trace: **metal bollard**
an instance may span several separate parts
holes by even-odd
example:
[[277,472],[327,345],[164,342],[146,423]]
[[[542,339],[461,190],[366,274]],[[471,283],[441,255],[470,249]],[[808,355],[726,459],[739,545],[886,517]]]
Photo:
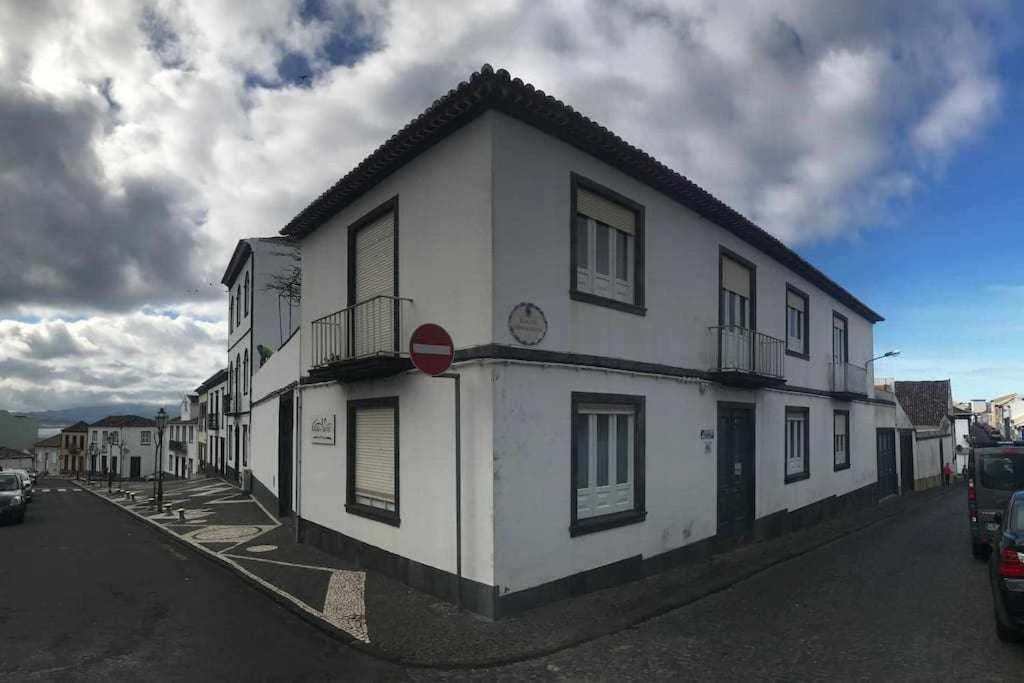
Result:
[[185,510],[180,508],[177,510],[178,514],[179,521],[183,522],[187,521],[185,519]]

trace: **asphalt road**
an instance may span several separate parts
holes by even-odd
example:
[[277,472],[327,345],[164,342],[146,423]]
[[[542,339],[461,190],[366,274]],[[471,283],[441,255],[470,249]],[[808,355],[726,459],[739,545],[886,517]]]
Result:
[[0,680],[340,680],[465,678],[515,680],[651,680],[1023,680],[1024,645],[1007,645],[996,640],[985,566],[969,556],[962,489],[905,515],[877,525],[771,569],[724,591],[629,630],[541,659],[505,667],[472,672],[409,671],[374,660],[328,638],[233,575],[165,539],[161,534],[87,493],[38,493],[24,525],[0,527]]
[[0,526],[0,680],[93,681],[292,681],[401,679],[402,670],[379,662],[329,638],[230,573],[169,540],[163,534],[86,492],[57,492],[58,480],[43,480],[38,488],[52,488],[50,493],[37,492],[24,524]]

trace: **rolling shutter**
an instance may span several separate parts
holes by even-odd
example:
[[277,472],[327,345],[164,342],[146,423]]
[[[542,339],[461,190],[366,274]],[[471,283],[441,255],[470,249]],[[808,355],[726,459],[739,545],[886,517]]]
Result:
[[395,352],[395,341],[394,302],[390,299],[374,297],[394,297],[394,214],[389,212],[358,231],[355,241],[355,301],[357,305],[352,323],[353,327],[354,356],[359,357],[385,352]]
[[805,312],[805,302],[803,298],[792,292],[787,292],[787,304],[789,307],[802,312]]
[[355,493],[357,502],[362,504],[389,510],[395,510],[395,408],[385,407],[360,409],[356,412],[355,419],[356,450],[355,459]]
[[722,287],[739,295],[748,299],[750,298],[750,285],[751,275],[750,270],[731,259],[724,257],[721,260],[721,267]]
[[577,212],[583,214],[631,235],[635,235],[636,227],[636,215],[632,210],[587,190],[580,188],[577,192]]

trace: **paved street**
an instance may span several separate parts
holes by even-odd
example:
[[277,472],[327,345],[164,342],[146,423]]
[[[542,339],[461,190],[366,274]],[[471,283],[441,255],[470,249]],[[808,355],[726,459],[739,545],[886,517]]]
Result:
[[42,485],[24,525],[0,527],[3,647],[0,651],[0,680],[332,680],[468,678],[536,679],[713,678],[720,680],[939,679],[1019,680],[1024,670],[1024,646],[1006,646],[995,639],[984,565],[972,560],[966,544],[962,489],[940,498],[929,506],[855,534],[641,626],[542,659],[495,669],[453,672],[402,669],[376,661],[335,642],[229,573],[165,539],[161,534],[86,492],[58,491],[54,481]]

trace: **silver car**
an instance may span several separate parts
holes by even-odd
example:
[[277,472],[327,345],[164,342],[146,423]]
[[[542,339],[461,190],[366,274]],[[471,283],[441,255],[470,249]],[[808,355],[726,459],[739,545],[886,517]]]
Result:
[[20,477],[23,485],[23,494],[27,503],[31,502],[33,498],[33,492],[34,486],[29,472],[23,469],[10,469],[4,471],[12,473]]
[[0,519],[11,519],[20,524],[24,519],[27,505],[27,501],[24,495],[24,488],[21,476],[9,471],[0,471]]

